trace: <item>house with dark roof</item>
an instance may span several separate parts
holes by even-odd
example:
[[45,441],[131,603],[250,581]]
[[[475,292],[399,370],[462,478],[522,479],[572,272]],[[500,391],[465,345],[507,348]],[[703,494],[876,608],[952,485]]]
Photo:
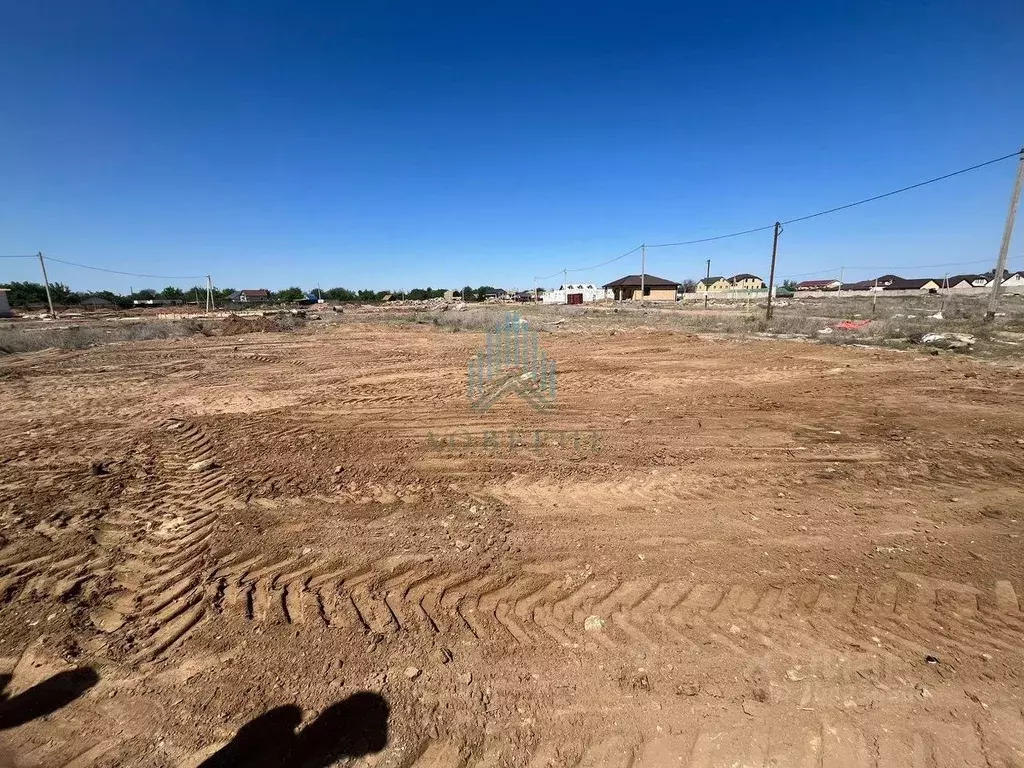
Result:
[[721,291],[728,290],[731,286],[728,280],[723,276],[710,276],[701,279],[696,285],[695,290],[701,293],[706,292]]
[[833,279],[818,279],[803,281],[797,284],[797,291],[824,290],[837,290],[840,285],[840,281]]
[[237,303],[267,303],[270,299],[270,292],[266,289],[254,289],[250,290],[244,290],[236,291],[229,296],[229,301]]
[[604,289],[612,291],[615,300],[675,301],[680,283],[651,275],[628,275],[604,285]]
[[1012,288],[1024,288],[1024,271],[1019,271],[1005,276],[1001,284],[1003,287]]
[[758,276],[747,273],[740,273],[727,279],[733,289],[757,290],[765,288],[764,281]]
[[938,282],[929,278],[895,278],[886,282],[884,289],[888,291],[895,290],[917,290],[929,293],[937,293],[940,286]]
[[970,292],[977,288],[984,288],[989,282],[989,278],[983,275],[973,274],[960,274],[949,276],[939,281],[937,281],[943,289],[947,289],[956,292]]

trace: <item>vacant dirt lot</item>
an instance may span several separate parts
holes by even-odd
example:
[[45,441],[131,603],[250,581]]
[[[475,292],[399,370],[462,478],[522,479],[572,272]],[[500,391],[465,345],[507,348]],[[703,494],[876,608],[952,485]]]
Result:
[[471,406],[466,367],[486,336],[407,323],[346,323],[298,332],[135,342],[82,350],[51,350],[0,359],[0,684],[0,738],[22,766],[370,765],[375,766],[1024,766],[1022,562],[1024,439],[1024,373],[964,356],[706,337],[650,327],[592,328],[569,321],[539,335],[539,346],[557,365],[557,403],[540,412],[513,393],[483,413]]

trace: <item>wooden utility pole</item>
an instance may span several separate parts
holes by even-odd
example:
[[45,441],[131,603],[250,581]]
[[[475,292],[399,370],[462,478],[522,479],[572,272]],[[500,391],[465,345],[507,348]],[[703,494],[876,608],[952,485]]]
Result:
[[50,314],[51,317],[56,318],[56,316],[52,301],[50,288],[44,260],[42,252],[38,252],[38,257],[40,262]]
[[641,249],[642,257],[641,266],[641,285],[640,283],[641,301],[642,301],[645,294],[645,273],[646,249],[646,245],[642,243]]
[[707,258],[706,263],[706,276],[704,296],[704,308],[707,309],[708,307],[709,299],[708,295],[710,286],[709,284],[710,274],[710,268],[711,260]]
[[1002,283],[1011,239],[1022,187],[1024,183],[1024,147],[1020,152],[1019,161],[1015,180],[996,267],[993,277],[993,282],[986,315],[986,320],[993,320],[998,306],[1000,288]]
[[772,318],[773,308],[772,304],[773,298],[775,273],[776,265],[778,240],[782,230],[781,223],[777,221],[774,225],[773,241],[768,292],[766,315],[766,319],[770,320]]

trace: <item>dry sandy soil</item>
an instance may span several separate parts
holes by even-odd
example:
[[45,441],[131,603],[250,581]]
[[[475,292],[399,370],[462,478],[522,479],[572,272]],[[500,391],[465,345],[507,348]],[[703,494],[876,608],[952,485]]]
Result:
[[0,687],[0,738],[18,766],[226,766],[230,765],[501,766],[1024,766],[1023,560],[1024,373],[968,358],[788,342],[722,339],[644,327],[577,330],[572,321],[540,335],[539,344],[558,365],[557,403],[541,412],[513,393],[481,413],[467,397],[467,361],[485,346],[485,334],[386,322],[348,323],[298,332],[114,344],[87,350],[41,352],[0,359]]

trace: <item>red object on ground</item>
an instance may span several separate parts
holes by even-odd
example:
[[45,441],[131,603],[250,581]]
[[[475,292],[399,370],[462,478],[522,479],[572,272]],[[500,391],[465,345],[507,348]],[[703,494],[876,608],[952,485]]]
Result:
[[833,326],[835,329],[846,330],[856,330],[864,327],[869,324],[872,320],[843,320]]

